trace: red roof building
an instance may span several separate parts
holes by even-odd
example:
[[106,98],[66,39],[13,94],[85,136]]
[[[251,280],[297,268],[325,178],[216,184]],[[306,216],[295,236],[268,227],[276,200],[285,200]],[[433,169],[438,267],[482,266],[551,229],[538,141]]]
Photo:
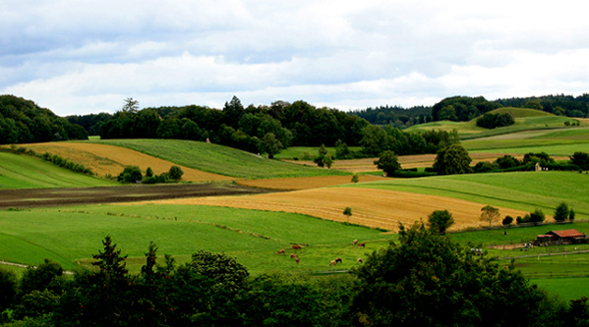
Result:
[[569,230],[562,230],[550,231],[543,235],[538,235],[537,237],[538,241],[547,242],[547,241],[551,242],[555,242],[559,241],[563,243],[576,243],[587,238],[586,234],[585,234],[573,229]]

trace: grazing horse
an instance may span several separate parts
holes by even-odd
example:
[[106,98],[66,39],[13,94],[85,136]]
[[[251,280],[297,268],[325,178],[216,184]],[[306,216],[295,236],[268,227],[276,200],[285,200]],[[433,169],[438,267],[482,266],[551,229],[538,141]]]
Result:
[[336,261],[334,260],[330,261],[330,264],[328,265],[332,266],[336,265]]
[[352,243],[354,244],[352,245],[357,245],[358,241],[357,239],[354,239]]
[[279,251],[278,249],[277,254],[286,254],[284,249],[280,250]]
[[339,257],[335,259],[335,263],[342,263],[342,258]]
[[358,258],[357,261],[357,262],[361,264],[362,262],[363,264],[363,259],[362,258]]
[[297,244],[293,244],[295,245],[292,245],[292,249],[296,251],[297,250],[299,250],[303,248],[299,245]]
[[357,246],[357,248],[362,248],[360,247],[365,248],[365,242],[361,243],[360,242]]
[[300,261],[300,259],[298,256],[294,259],[296,260],[296,264],[298,265]]
[[299,257],[297,254],[293,253],[290,255],[291,260],[292,259],[295,258],[293,259],[298,259]]

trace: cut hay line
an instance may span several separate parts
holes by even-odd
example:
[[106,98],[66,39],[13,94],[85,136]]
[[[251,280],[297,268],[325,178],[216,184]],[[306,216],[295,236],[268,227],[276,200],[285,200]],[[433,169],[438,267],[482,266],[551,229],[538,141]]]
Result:
[[125,166],[133,165],[138,166],[144,171],[150,166],[156,175],[169,171],[170,167],[174,165],[180,166],[184,172],[181,180],[197,182],[212,181],[234,180],[235,178],[205,172],[176,164],[172,162],[154,157],[131,149],[111,145],[87,143],[52,142],[48,143],[27,144],[25,147],[32,149],[38,153],[47,152],[51,154],[57,154],[64,158],[69,159],[74,162],[82,164],[91,169],[99,176],[118,176]]
[[[300,190],[317,188],[333,186],[347,184],[351,184],[351,176],[319,176],[315,177],[310,177],[288,178],[274,179],[252,180],[246,180],[238,181],[237,184],[246,186],[282,190]],[[359,175],[359,182],[365,182],[382,180],[382,177],[367,175]]]
[[[450,230],[456,230],[481,226],[479,219],[481,209],[485,204],[444,197],[376,189],[350,188],[335,188],[316,189],[250,196],[228,197],[215,197],[151,201],[146,203],[171,204],[206,205],[294,213],[304,214],[324,219],[351,223],[370,227],[396,231],[400,222],[409,226],[420,219],[427,221],[427,216],[436,210],[449,210],[453,215],[456,223]],[[500,208],[501,216],[510,215],[514,217],[526,215],[524,211],[504,208]],[[342,214],[345,207],[351,207],[353,215],[349,219]]]

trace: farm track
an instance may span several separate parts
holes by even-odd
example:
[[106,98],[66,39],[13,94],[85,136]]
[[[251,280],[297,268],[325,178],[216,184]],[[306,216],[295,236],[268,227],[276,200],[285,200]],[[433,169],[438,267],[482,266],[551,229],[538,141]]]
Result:
[[77,188],[33,189],[18,189],[0,190],[0,209],[15,208],[30,208],[55,206],[128,202],[183,198],[190,197],[210,197],[226,195],[237,195],[267,193],[277,191],[260,188],[254,188],[233,184],[225,184],[205,183],[207,184],[138,185],[107,187]]

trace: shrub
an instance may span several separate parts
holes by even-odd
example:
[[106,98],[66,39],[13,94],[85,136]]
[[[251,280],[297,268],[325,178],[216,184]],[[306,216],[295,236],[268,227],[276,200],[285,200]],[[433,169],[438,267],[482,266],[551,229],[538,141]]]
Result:
[[569,209],[566,203],[562,202],[556,208],[554,214],[554,220],[559,221],[563,221],[567,219],[569,215]]
[[505,225],[509,225],[515,220],[510,216],[508,215],[503,219],[502,224]]
[[168,174],[169,178],[176,181],[180,180],[184,172],[183,171],[180,167],[176,166],[172,166],[169,171]]
[[117,181],[124,183],[134,183],[142,180],[142,175],[141,171],[138,166],[128,166],[124,168],[123,172],[120,173],[117,179]]

